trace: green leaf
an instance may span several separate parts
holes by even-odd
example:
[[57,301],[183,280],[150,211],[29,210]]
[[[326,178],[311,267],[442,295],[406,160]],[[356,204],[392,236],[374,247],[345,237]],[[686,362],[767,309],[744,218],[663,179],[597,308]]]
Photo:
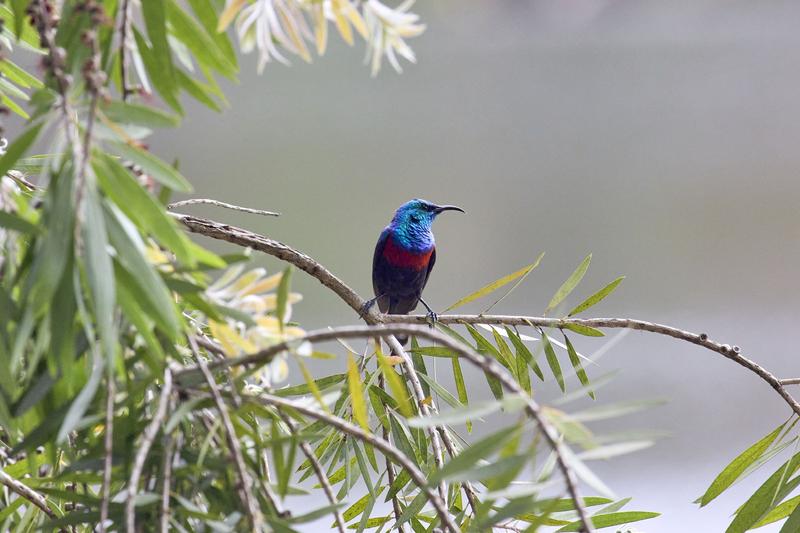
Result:
[[706,505],[712,501],[734,483],[750,465],[763,455],[776,439],[787,423],[783,423],[770,433],[744,451],[726,466],[714,480],[700,499],[700,503],[701,507]]
[[289,300],[289,295],[291,283],[291,280],[293,269],[291,265],[283,271],[277,291],[276,314],[281,329],[282,331],[287,315],[287,308]]
[[580,324],[572,323],[566,323],[563,325],[563,329],[567,329],[575,332],[582,335],[593,337],[601,337],[605,336],[605,333],[598,329]]
[[214,40],[204,30],[188,13],[173,0],[167,0],[167,12],[173,35],[182,42],[191,52],[196,60],[201,64],[216,70],[231,80],[235,80],[237,69],[235,65],[230,62]]
[[544,313],[546,313],[558,306],[574,289],[582,279],[588,269],[592,254],[589,254],[561,286],[556,292],[550,301]]
[[618,417],[647,409],[664,404],[665,400],[655,399],[628,401],[610,404],[606,404],[586,409],[582,411],[571,414],[571,419],[582,422],[587,422],[601,420]]
[[444,464],[441,469],[433,472],[428,479],[431,486],[474,467],[479,460],[487,458],[498,450],[510,440],[516,437],[522,430],[522,426],[519,425],[511,429],[505,427],[499,431],[477,441]]
[[506,326],[505,329],[515,348],[517,358],[523,358],[540,380],[544,381],[544,376],[542,371],[532,354],[516,331],[513,330]]
[[129,160],[142,167],[143,170],[154,179],[169,188],[176,191],[183,192],[190,192],[192,188],[188,181],[175,169],[151,154],[143,150],[122,142],[110,142],[109,145],[122,157]]
[[27,234],[33,234],[38,231],[38,227],[30,222],[8,211],[0,210],[0,227],[5,227],[5,228]]
[[[568,337],[564,335],[565,342],[567,347],[568,355],[569,359],[578,378],[582,386],[588,387],[590,383],[586,373],[582,366],[580,359],[577,353]],[[588,394],[591,399],[595,400],[595,395],[593,391],[589,389]]]
[[[660,513],[639,511],[627,511],[615,513],[595,515],[591,517],[591,521],[596,528],[601,528],[645,520],[660,516]],[[559,532],[574,532],[581,531],[582,527],[581,521],[575,521],[557,530]]]
[[[467,405],[469,402],[464,378],[459,358],[454,356],[451,360],[455,385],[460,403]],[[472,421],[466,421],[466,428],[468,432],[472,431]]]
[[215,111],[222,111],[222,107],[214,98],[213,90],[207,85],[196,80],[188,75],[180,69],[175,69],[178,85],[195,99]]
[[143,306],[162,331],[174,340],[178,340],[181,327],[176,308],[171,295],[163,280],[155,271],[144,256],[144,245],[132,223],[111,204],[107,204],[105,219],[110,241],[116,252],[116,261],[122,269],[114,272],[120,277],[120,283],[126,283],[133,293],[139,295],[139,304]]
[[[753,529],[761,527],[785,518],[794,513],[800,503],[800,496],[796,496],[783,502],[774,508],[753,526]],[[789,531],[797,531],[793,529]]]
[[621,276],[616,279],[589,297],[567,314],[569,316],[573,316],[597,304],[614,291],[619,284],[625,279],[625,276]]
[[302,357],[296,357],[295,360],[300,368],[309,390],[317,401],[321,409],[325,411],[329,411],[319,389]]
[[9,145],[4,155],[0,159],[0,176],[7,174],[9,170],[13,169],[16,162],[20,159],[36,140],[41,129],[44,123],[39,123],[29,128],[17,137],[14,142]]
[[351,353],[348,353],[348,384],[354,417],[360,426],[367,432],[371,432],[369,425],[367,406],[362,385],[361,376],[356,362]]
[[114,325],[114,316],[116,304],[116,294],[114,273],[112,261],[108,248],[108,238],[105,226],[102,208],[97,190],[93,187],[87,187],[84,204],[85,210],[85,221],[82,227],[84,238],[84,259],[86,266],[86,274],[91,292],[96,324],[109,372],[113,369],[113,364],[116,348],[117,338],[116,329]]
[[175,76],[177,75],[177,81],[180,86],[180,69],[173,68],[169,54],[164,57],[158,57],[165,54],[160,54],[148,45],[143,35],[134,27],[134,35],[136,43],[136,50],[144,65],[148,75],[156,90],[162,98],[176,113],[183,114],[183,110],[178,98]]
[[353,504],[343,512],[344,521],[347,522],[361,515],[368,506],[370,499],[374,500],[378,496],[385,490],[386,486],[379,487],[375,493],[368,493]]
[[469,420],[474,420],[501,410],[501,409],[508,413],[512,413],[521,410],[525,405],[525,399],[517,395],[507,395],[503,399],[487,402],[474,402],[470,405],[452,409],[428,416],[411,418],[407,421],[410,427],[428,427],[446,425],[454,425],[464,423]]
[[149,128],[166,128],[177,127],[181,119],[177,116],[152,107],[139,104],[122,102],[114,100],[103,104],[101,108],[102,112],[110,119],[115,122],[128,125],[137,125]]
[[542,331],[540,331],[541,335],[541,339],[548,364],[562,392],[565,392],[565,382],[559,362],[554,349],[547,335]]
[[512,473],[518,474],[521,469],[529,460],[530,456],[526,454],[524,455],[514,455],[492,461],[480,466],[458,472],[448,476],[447,480],[451,482],[478,481],[490,480],[499,477]]
[[90,376],[83,388],[70,406],[61,424],[57,438],[57,443],[63,443],[80,422],[94,397],[101,382],[104,365],[104,361],[101,355],[92,351],[92,367]]
[[496,300],[488,307],[480,314],[488,314],[495,306],[501,302],[517,288],[526,278],[539,264],[545,254],[543,251],[536,260],[528,270],[515,282],[513,286],[506,291],[501,297]]
[[740,508],[726,531],[728,533],[742,533],[748,530],[766,514],[775,504],[776,496],[781,487],[797,470],[800,465],[800,452],[791,458],[774,472]]
[[[150,77],[164,99],[171,105],[170,100],[174,100],[176,93],[175,89],[174,72],[170,47],[168,41],[166,24],[167,20],[166,6],[164,0],[149,0],[142,3],[141,10],[152,47],[151,61],[145,61]],[[145,55],[140,46],[140,53],[143,59]]]
[[408,418],[414,416],[414,410],[407,390],[398,374],[394,370],[378,347],[378,349],[376,353],[380,369],[385,378],[393,397],[397,404],[400,412],[404,416]]
[[794,509],[789,516],[788,520],[784,523],[779,533],[794,533],[800,530],[800,505],[794,507]]
[[459,300],[444,310],[446,312],[471,302],[482,297],[511,282],[530,273],[538,265],[543,255],[540,255],[538,259],[533,263],[515,272],[505,276],[492,282],[469,295]]
[[98,152],[94,165],[94,169],[103,190],[130,219],[137,223],[141,230],[148,233],[175,254],[180,261],[192,268],[196,263],[195,250],[185,233],[178,228],[173,218],[168,215],[162,205],[142,188],[128,170],[123,167],[117,159]]

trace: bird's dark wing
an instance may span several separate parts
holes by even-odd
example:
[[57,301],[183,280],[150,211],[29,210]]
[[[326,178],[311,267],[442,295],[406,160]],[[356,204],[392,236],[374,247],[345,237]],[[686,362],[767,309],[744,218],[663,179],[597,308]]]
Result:
[[[383,251],[389,236],[389,231],[386,227],[380,235],[375,248],[373,257],[372,274],[373,288],[375,296],[378,297],[387,292],[387,288],[381,285],[384,284],[381,273],[384,266],[380,264],[383,260]],[[378,306],[381,312],[387,312],[389,307],[389,297],[382,297],[377,300]]]

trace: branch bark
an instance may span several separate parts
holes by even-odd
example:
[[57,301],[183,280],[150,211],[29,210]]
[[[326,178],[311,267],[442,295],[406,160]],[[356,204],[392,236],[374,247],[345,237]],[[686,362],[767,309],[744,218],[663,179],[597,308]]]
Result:
[[29,501],[44,512],[50,518],[56,519],[57,515],[49,506],[45,497],[41,494],[20,482],[9,475],[0,468],[0,484],[4,485],[21,497]]
[[144,432],[143,437],[135,457],[128,484],[128,489],[125,508],[125,514],[127,531],[132,532],[136,531],[135,526],[135,500],[138,490],[139,480],[149,451],[155,438],[158,433],[165,418],[172,388],[172,372],[166,368],[164,376],[164,383],[160,394],[158,406],[154,415]]

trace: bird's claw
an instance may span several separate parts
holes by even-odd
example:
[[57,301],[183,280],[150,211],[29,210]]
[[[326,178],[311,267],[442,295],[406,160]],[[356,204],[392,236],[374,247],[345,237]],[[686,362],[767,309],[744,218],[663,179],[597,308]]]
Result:
[[376,302],[378,298],[374,298],[366,301],[363,305],[359,311],[359,317],[363,319],[369,314],[369,312]]
[[438,314],[432,311],[429,311],[426,316],[427,321],[428,323],[431,327],[435,327],[436,324],[438,320]]

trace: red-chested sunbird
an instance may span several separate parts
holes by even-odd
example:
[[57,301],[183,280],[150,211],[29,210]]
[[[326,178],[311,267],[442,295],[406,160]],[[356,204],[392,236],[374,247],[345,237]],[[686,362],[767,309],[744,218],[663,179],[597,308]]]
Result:
[[[440,213],[450,210],[465,212],[460,207],[449,205],[437,205],[422,199],[413,199],[400,206],[395,213],[390,224],[380,234],[374,253],[372,275],[375,297],[364,305],[364,313],[377,301],[381,312],[392,314],[407,314],[414,310],[420,301],[424,305],[431,320],[435,321],[436,315],[432,309],[422,298],[422,293],[436,260],[435,240],[431,228],[433,221]],[[401,343],[405,343],[405,339],[399,339]]]

